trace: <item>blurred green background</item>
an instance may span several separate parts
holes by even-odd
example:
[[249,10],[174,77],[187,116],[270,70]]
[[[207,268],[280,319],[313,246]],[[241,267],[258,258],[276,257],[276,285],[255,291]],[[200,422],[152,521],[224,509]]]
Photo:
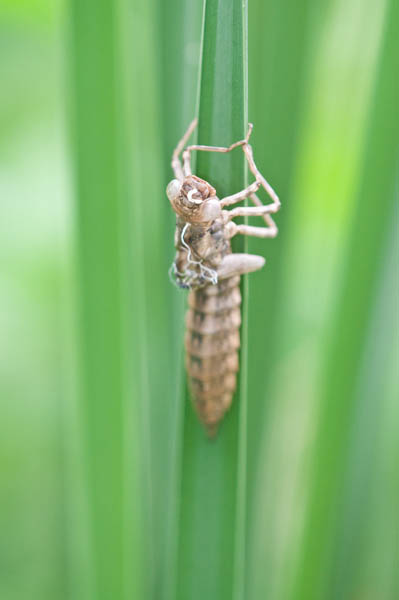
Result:
[[[248,10],[248,116],[255,125],[252,141],[257,164],[281,197],[283,207],[277,218],[280,234],[274,241],[249,240],[249,251],[266,256],[267,268],[249,278],[248,313],[246,423],[237,438],[237,406],[232,410],[213,445],[206,440],[185,399],[181,346],[185,297],[170,284],[167,273],[173,254],[174,218],[164,194],[172,148],[195,113],[203,4],[194,0],[119,0],[113,3],[90,0],[3,0],[0,15],[1,44],[0,289],[1,312],[0,413],[0,596],[3,600],[85,598],[217,599],[230,598],[392,600],[399,597],[398,558],[399,523],[398,286],[397,206],[399,14],[395,0],[280,0],[250,0]],[[206,465],[222,478],[237,468],[241,467],[233,488],[202,489],[197,464]],[[209,0],[208,7],[223,6],[223,0]],[[212,492],[219,493],[213,514]]]

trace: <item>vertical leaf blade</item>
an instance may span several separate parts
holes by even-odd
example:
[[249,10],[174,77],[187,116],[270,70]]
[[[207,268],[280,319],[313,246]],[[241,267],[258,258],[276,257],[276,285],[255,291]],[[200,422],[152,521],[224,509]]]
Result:
[[[131,141],[124,123],[128,120],[126,112],[126,84],[123,66],[130,63],[123,39],[121,20],[123,13],[120,3],[114,3],[71,0],[71,27],[73,135],[77,205],[77,258],[79,293],[79,326],[81,391],[80,408],[83,455],[87,501],[90,557],[90,598],[130,598],[133,590],[140,594],[140,579],[144,573],[143,562],[145,553],[138,553],[138,523],[141,512],[140,496],[139,453],[138,400],[141,396],[140,371],[133,378],[136,350],[140,345],[140,334],[132,319],[135,294],[131,269],[140,278],[141,264],[129,264],[132,256],[132,238],[129,230],[132,189],[126,157]],[[132,567],[137,577],[131,578]]]
[[369,117],[360,181],[352,223],[342,284],[336,309],[332,317],[334,334],[326,356],[321,397],[321,410],[316,442],[312,481],[306,518],[302,554],[298,569],[298,578],[292,598],[330,597],[331,582],[326,568],[331,558],[330,551],[335,538],[335,531],[340,515],[339,509],[342,498],[342,484],[349,453],[360,363],[366,338],[369,320],[380,282],[381,268],[396,197],[398,153],[398,123],[396,117],[396,108],[399,99],[397,86],[392,74],[397,64],[397,41],[398,6],[397,2],[389,2],[386,18],[386,28]]
[[[243,581],[235,578],[235,560],[244,561],[244,528],[245,497],[237,494],[239,489],[245,493],[245,391],[239,385],[240,393],[236,394],[232,407],[221,426],[217,439],[209,441],[195,415],[187,391],[184,431],[180,529],[178,598],[222,598],[241,597]],[[202,64],[200,81],[198,143],[218,146],[229,145],[245,136],[247,123],[246,40],[246,4],[236,0],[207,0],[205,4],[202,51]],[[240,151],[222,156],[212,153],[198,153],[196,173],[214,185],[220,198],[245,187],[245,163]],[[241,352],[241,382],[246,367],[245,354]],[[241,239],[235,249],[245,247]],[[240,563],[241,573],[245,567]]]

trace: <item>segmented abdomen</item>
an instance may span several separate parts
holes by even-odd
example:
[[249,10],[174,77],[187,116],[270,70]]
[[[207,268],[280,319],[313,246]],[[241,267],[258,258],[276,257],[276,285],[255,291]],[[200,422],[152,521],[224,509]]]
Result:
[[240,306],[241,300],[239,285],[240,277],[236,276],[218,282],[216,285],[208,285],[200,289],[190,291],[188,298],[189,307],[186,317],[186,363],[192,397],[199,417],[206,427],[210,435],[215,433],[219,422],[229,408],[236,388],[236,374],[239,368],[238,352],[240,344],[239,330],[241,322]]

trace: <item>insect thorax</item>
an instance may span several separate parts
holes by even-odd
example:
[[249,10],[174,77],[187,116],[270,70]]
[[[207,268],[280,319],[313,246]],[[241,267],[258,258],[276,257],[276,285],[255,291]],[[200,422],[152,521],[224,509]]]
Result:
[[217,284],[217,269],[225,255],[231,252],[230,242],[225,233],[225,227],[221,217],[206,225],[189,223],[178,217],[176,222],[175,241],[175,246],[177,250],[175,260],[172,266],[172,273],[178,286],[184,288],[197,289],[209,284]]

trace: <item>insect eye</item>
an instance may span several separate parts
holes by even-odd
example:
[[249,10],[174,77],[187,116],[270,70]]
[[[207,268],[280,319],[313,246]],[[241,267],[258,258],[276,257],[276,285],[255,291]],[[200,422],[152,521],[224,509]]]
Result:
[[179,194],[181,189],[181,184],[177,179],[173,179],[168,185],[166,191],[168,197],[170,201],[171,201],[176,198]]

